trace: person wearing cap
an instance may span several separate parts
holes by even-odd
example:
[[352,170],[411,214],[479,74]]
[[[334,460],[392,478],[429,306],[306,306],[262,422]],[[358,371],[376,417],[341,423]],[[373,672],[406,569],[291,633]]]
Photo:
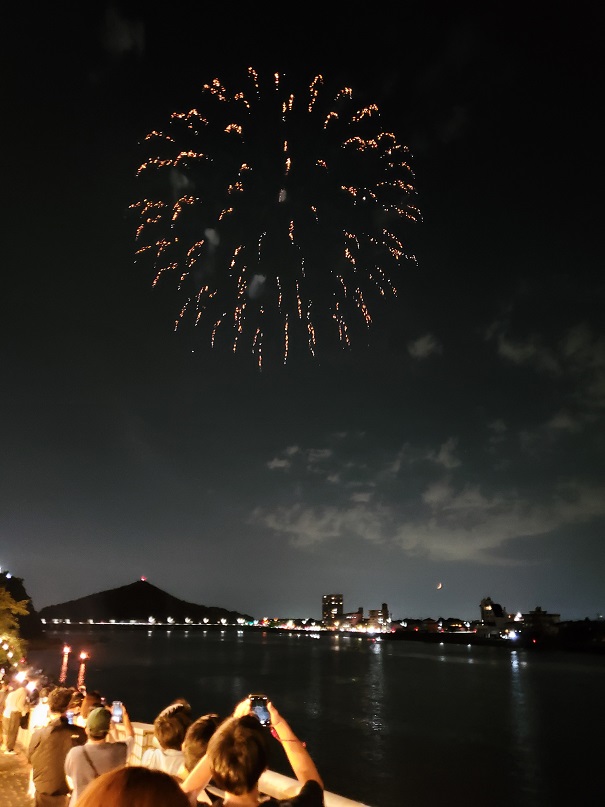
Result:
[[69,805],[73,807],[88,784],[103,773],[126,765],[134,744],[134,731],[126,709],[123,705],[123,726],[127,741],[107,742],[111,726],[111,711],[104,706],[91,709],[88,715],[85,729],[88,740],[84,745],[72,748],[68,753],[65,760],[65,773],[73,793]]

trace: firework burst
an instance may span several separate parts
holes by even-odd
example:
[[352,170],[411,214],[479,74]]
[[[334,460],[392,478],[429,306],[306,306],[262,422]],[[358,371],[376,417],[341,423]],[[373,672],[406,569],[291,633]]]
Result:
[[406,252],[400,233],[402,222],[419,220],[408,149],[398,143],[394,133],[382,130],[377,105],[358,106],[349,87],[330,93],[319,75],[296,97],[279,73],[264,84],[250,67],[243,90],[230,91],[217,79],[203,86],[200,107],[173,113],[164,130],[149,132],[143,143],[147,155],[137,171],[137,180],[144,188],[144,196],[130,207],[137,213],[136,257],[147,257],[154,267],[153,286],[172,282],[182,296],[174,329],[188,321],[201,331],[212,346],[225,345],[231,350],[250,349],[259,367],[274,353],[285,363],[295,345],[303,345],[314,357],[320,343],[335,334],[343,347],[350,347],[353,327],[370,328],[374,309],[387,296],[396,295],[402,263],[416,258]]

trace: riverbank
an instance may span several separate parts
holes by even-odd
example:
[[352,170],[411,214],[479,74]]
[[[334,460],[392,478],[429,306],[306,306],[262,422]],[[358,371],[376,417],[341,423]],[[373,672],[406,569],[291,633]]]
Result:
[[162,623],[120,622],[76,623],[72,622],[58,625],[46,625],[41,636],[27,640],[28,653],[44,650],[56,643],[56,633],[68,635],[72,632],[89,631],[102,634],[110,630],[162,633],[180,632],[193,633],[221,633],[228,632],[267,633],[273,635],[300,635],[322,640],[337,635],[351,637],[373,642],[384,641],[422,642],[432,644],[443,644],[468,645],[479,647],[498,647],[508,651],[523,649],[534,651],[563,651],[605,654],[605,623],[586,622],[564,623],[558,635],[535,634],[520,635],[515,639],[487,636],[471,631],[449,632],[401,630],[375,634],[355,631],[311,630],[295,627],[273,627],[254,625],[192,624],[181,623],[167,624]]
[[592,653],[605,655],[605,633],[601,632],[589,636],[562,634],[564,635],[540,635],[532,634],[525,636],[521,635],[514,639],[485,636],[476,633],[457,632],[447,633],[398,630],[381,636],[384,641],[397,641],[420,642],[435,644],[454,644],[481,647],[499,647],[508,651],[512,651],[522,649],[534,652],[553,651]]

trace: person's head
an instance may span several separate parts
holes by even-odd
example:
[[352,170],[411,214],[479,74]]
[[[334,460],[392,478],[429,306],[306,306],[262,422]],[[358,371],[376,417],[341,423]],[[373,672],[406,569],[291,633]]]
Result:
[[219,716],[215,714],[208,714],[199,718],[192,723],[187,730],[182,746],[185,768],[190,772],[200,759],[206,754],[208,743],[221,722]]
[[111,724],[111,713],[103,706],[92,709],[89,713],[86,722],[86,732],[89,737],[94,740],[104,740],[108,734]]
[[184,698],[177,698],[159,713],[156,719],[162,717],[174,717],[181,721],[186,731],[193,721],[191,706],[189,704]]
[[72,694],[72,689],[61,687],[57,687],[51,691],[48,698],[48,706],[50,712],[62,714],[68,709]]
[[207,753],[214,785],[234,795],[242,795],[253,790],[268,763],[268,745],[265,730],[256,717],[246,715],[239,718],[232,717],[225,720],[215,731],[208,744]]
[[189,807],[189,799],[174,777],[162,771],[138,766],[127,766],[114,769],[99,776],[89,783],[78,800],[78,807],[134,807]]
[[166,749],[180,750],[186,734],[187,727],[177,715],[169,714],[167,715],[161,714],[154,720],[154,735],[161,748]]
[[190,717],[191,719],[192,711],[191,706],[185,698],[181,697],[176,697],[172,703],[168,708],[175,707],[179,707],[182,709],[182,713]]
[[79,711],[84,698],[83,693],[77,690],[75,691],[71,690],[71,696],[70,701],[68,705],[68,709],[77,712]]
[[84,696],[80,708],[80,714],[82,718],[87,719],[90,712],[94,709],[103,706],[100,694],[96,691],[91,691]]

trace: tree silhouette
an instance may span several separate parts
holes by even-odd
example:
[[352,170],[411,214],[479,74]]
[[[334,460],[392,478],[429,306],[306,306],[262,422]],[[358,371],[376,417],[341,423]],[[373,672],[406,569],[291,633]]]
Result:
[[15,600],[6,588],[0,586],[0,664],[6,671],[20,660],[24,653],[24,644],[20,636],[18,617],[28,615],[27,599],[19,601]]

